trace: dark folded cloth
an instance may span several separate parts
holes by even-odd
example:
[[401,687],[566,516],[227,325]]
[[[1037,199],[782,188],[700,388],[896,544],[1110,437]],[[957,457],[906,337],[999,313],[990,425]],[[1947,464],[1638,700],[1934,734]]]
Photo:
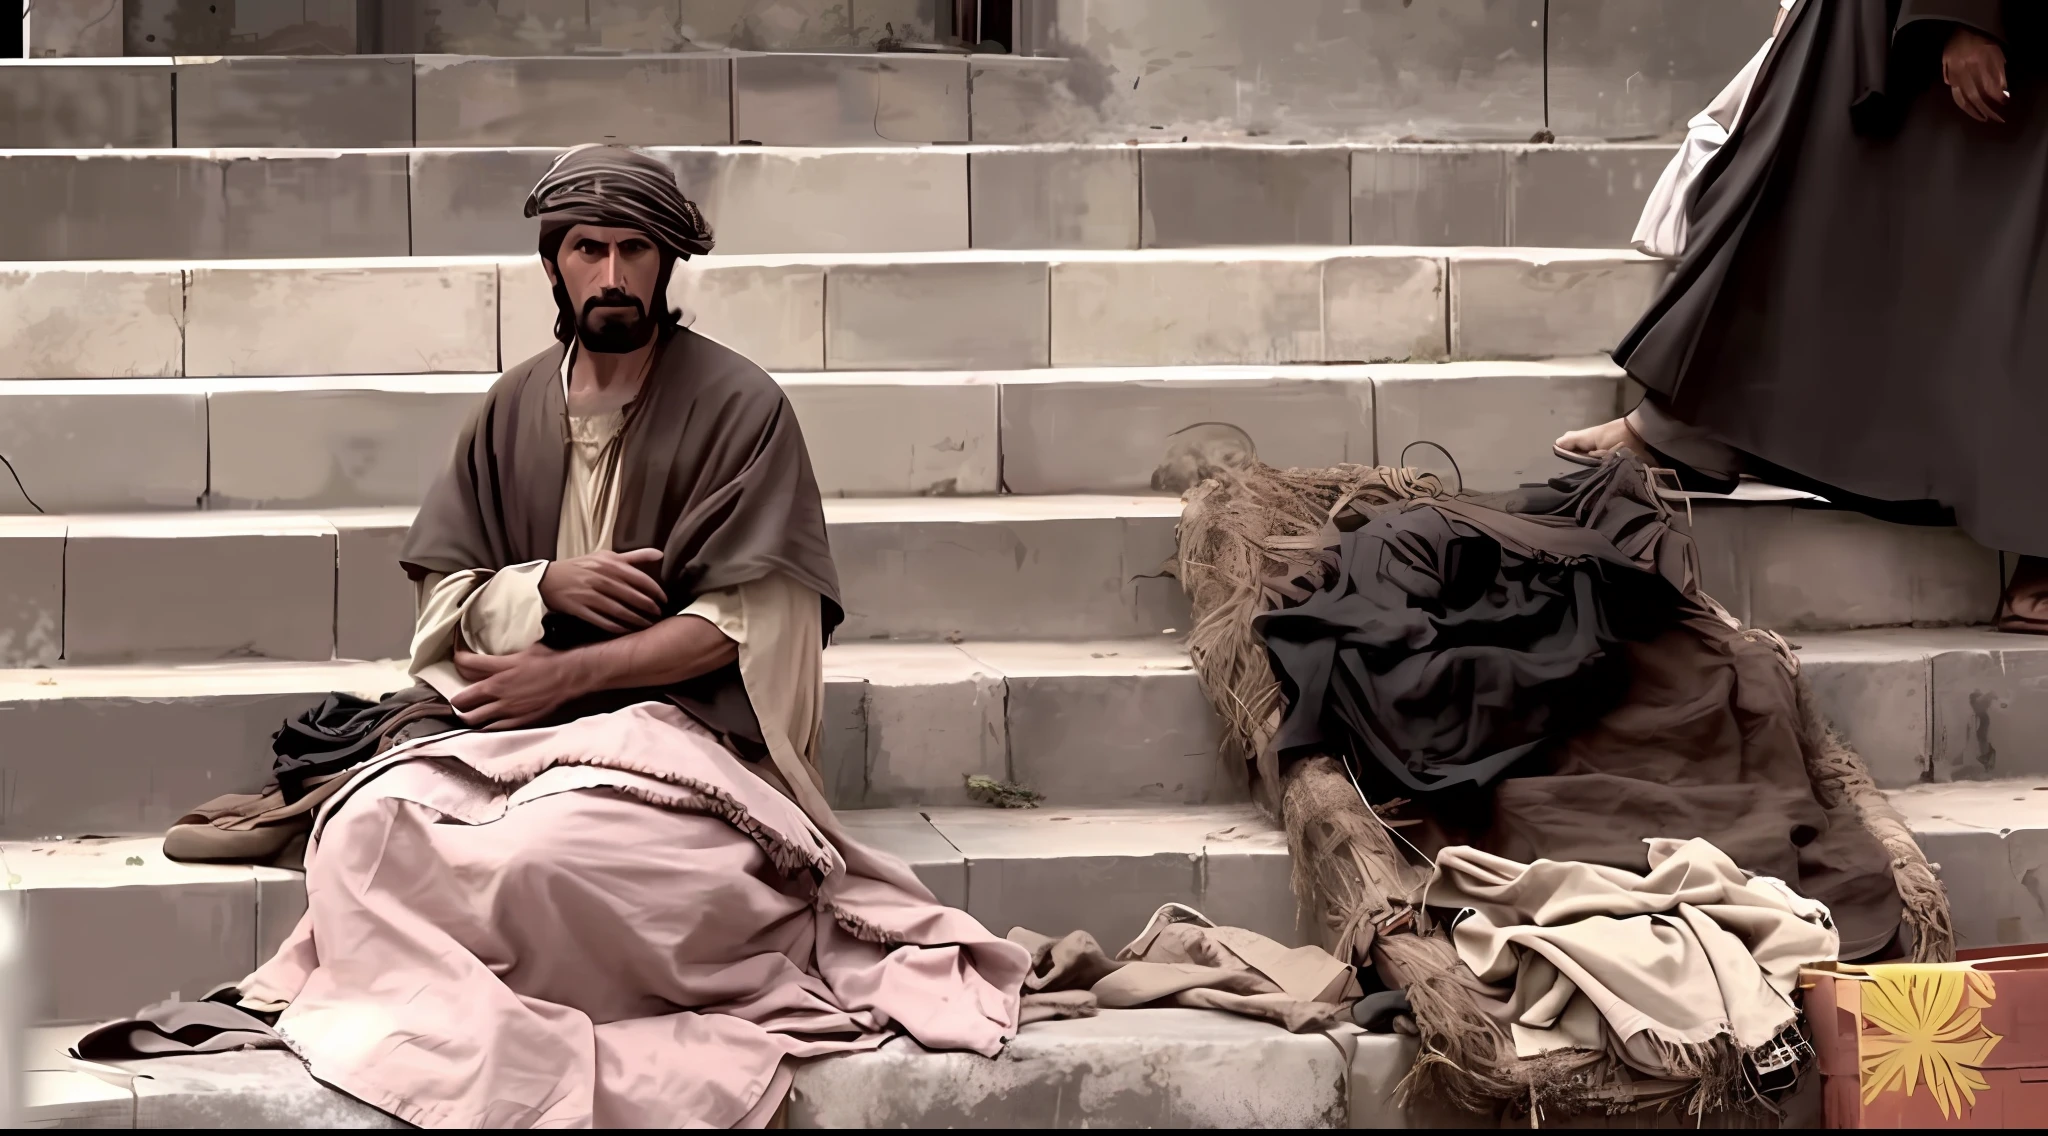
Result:
[[1384,990],[1364,996],[1353,1006],[1353,1022],[1372,1033],[1413,1032],[1398,1030],[1398,1018],[1411,1017],[1413,1012],[1406,992],[1401,990]]
[[1379,516],[1355,531],[1336,533],[1327,554],[1334,560],[1320,589],[1298,605],[1255,617],[1286,696],[1287,710],[1275,742],[1283,758],[1322,753],[1349,754],[1371,787],[1393,797],[1492,784],[1524,759],[1596,722],[1627,695],[1630,677],[1624,644],[1654,637],[1676,622],[1683,596],[1663,575],[1638,564],[1593,528],[1521,523],[1540,543],[1528,547],[1487,528],[1483,514],[1459,503],[1425,501]]
[[443,720],[442,730],[461,728],[451,709],[430,686],[420,684],[373,701],[345,693],[330,694],[319,706],[285,722],[273,737],[273,773],[286,801],[292,803],[306,792],[308,780],[357,766],[388,747],[387,740],[394,729],[407,723],[427,719]]
[[333,693],[318,706],[283,724],[273,738],[273,782],[260,792],[225,794],[195,807],[180,817],[165,835],[164,854],[181,862],[247,863],[296,868],[302,865],[306,839],[320,806],[347,783],[355,770],[380,754],[406,742],[463,727],[448,704],[428,686],[419,685],[372,702],[349,694]]
[[73,1057],[90,1061],[111,1061],[256,1048],[284,1048],[284,1043],[273,1029],[274,1015],[240,1007],[238,990],[223,985],[198,1001],[165,1001],[143,1008],[132,1018],[105,1023],[84,1034],[69,1052]]

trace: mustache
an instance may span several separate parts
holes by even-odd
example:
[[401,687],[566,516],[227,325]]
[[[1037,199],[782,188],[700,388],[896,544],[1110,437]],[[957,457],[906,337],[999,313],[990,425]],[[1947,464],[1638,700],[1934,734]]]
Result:
[[646,315],[646,306],[640,299],[621,289],[605,289],[597,295],[586,300],[582,314],[587,317],[598,308],[619,308],[630,307],[641,316]]

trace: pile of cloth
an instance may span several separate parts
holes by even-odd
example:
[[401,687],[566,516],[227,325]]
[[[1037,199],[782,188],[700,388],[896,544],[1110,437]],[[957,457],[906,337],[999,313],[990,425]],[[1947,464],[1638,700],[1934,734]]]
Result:
[[[1015,1031],[1029,954],[936,900],[903,863],[851,839],[808,782],[792,794],[754,771],[678,707],[651,702],[536,729],[437,733],[323,775],[339,778],[305,833],[308,910],[274,954],[245,978],[196,1002],[164,1002],[90,1032],[72,1054],[89,1062],[128,1061],[250,1047],[289,1048],[318,1080],[420,1127],[762,1127],[786,1098],[795,1060],[870,1050],[903,1033],[931,1048],[997,1055]],[[280,763],[305,726],[280,732]]]
[[445,699],[424,683],[371,700],[343,692],[332,693],[316,706],[283,723],[272,737],[273,762],[270,780],[260,792],[221,794],[180,816],[165,835],[164,853],[171,860],[200,863],[247,863],[303,870],[307,842],[320,808],[341,791],[364,765],[406,743],[465,728]]
[[1452,494],[1435,477],[1397,469],[1276,470],[1252,460],[1214,467],[1186,498],[1176,570],[1195,607],[1192,660],[1261,801],[1287,829],[1298,898],[1316,911],[1325,947],[1409,1005],[1424,1051],[1402,1090],[1477,1111],[1529,1110],[1543,1117],[1677,1105],[1693,1114],[1770,1105],[1762,1083],[1798,1064],[1796,969],[1804,962],[1898,954],[1934,961],[1954,953],[1945,896],[1920,850],[1854,754],[1818,714],[1789,643],[1741,625],[1700,589],[1697,555],[1648,469],[1624,449],[1592,469],[1502,494]]
[[1095,1016],[1102,1009],[1165,1007],[1217,1010],[1266,1021],[1297,1033],[1322,1030],[1348,1023],[1360,994],[1353,967],[1317,946],[1288,947],[1248,929],[1220,926],[1187,905],[1167,902],[1155,912],[1142,932],[1112,957],[1090,933],[1076,930],[1057,939],[1025,928],[1013,928],[1006,938],[1031,953],[1031,971],[1023,983],[1022,1022]]

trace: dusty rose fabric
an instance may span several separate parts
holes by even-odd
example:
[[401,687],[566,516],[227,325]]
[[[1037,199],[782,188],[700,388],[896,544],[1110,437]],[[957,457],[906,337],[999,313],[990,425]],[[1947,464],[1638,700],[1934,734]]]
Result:
[[443,738],[399,753],[364,772],[323,815],[308,856],[308,913],[279,953],[241,986],[248,999],[288,1002],[277,1029],[317,1077],[406,1120],[427,1127],[727,1127],[764,1124],[789,1085],[782,1059],[873,1048],[901,1029],[928,1047],[996,1054],[1016,1028],[1028,954],[935,900],[898,860],[851,844],[842,849],[674,706],[650,703],[552,728]]

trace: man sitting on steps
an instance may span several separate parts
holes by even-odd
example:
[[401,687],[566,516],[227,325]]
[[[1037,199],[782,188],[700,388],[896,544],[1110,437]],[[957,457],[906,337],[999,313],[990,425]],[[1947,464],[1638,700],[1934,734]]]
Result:
[[527,201],[558,308],[555,347],[508,370],[484,400],[409,532],[401,559],[420,590],[412,669],[476,729],[404,746],[360,771],[328,806],[308,851],[308,913],[276,956],[240,986],[244,1007],[280,1012],[275,1027],[319,1078],[420,1126],[759,1126],[775,1111],[790,1081],[781,1059],[876,1047],[898,1026],[927,1046],[995,1054],[1016,1028],[1027,954],[935,900],[902,863],[849,840],[822,798],[815,764],[822,705],[822,644],[842,615],[818,491],[792,408],[772,379],[736,353],[685,328],[664,301],[675,263],[712,247],[710,229],[659,161],[627,148],[587,145],[558,159]]

